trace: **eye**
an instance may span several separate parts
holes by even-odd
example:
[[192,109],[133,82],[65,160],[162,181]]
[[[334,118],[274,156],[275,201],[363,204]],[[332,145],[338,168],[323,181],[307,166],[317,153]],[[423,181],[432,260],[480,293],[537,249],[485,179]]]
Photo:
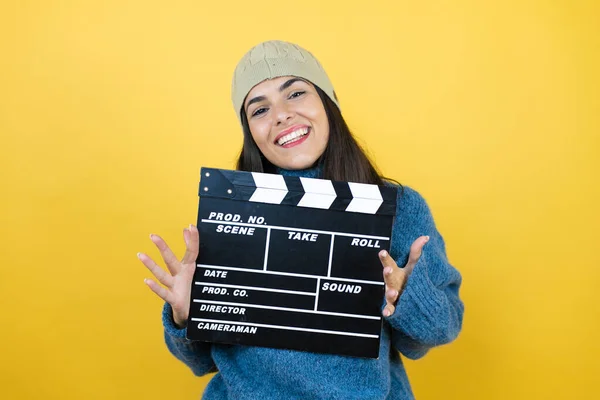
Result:
[[289,97],[290,99],[298,97],[304,94],[305,93],[307,92],[303,91],[295,91],[297,92],[293,92]]
[[263,107],[261,108],[260,108],[254,111],[252,114],[253,117],[262,114],[267,111],[267,108]]

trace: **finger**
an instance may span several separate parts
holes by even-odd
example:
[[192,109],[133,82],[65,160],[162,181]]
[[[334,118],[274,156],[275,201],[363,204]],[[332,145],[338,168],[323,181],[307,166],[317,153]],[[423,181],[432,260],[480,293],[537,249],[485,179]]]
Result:
[[172,305],[172,293],[168,290],[162,286],[161,286],[155,282],[151,279],[144,279],[144,281],[149,288],[162,299]]
[[181,267],[179,261],[163,239],[159,236],[151,233],[150,238],[160,251],[161,255],[167,266],[171,274],[171,275],[175,275],[179,272]]
[[411,247],[407,264],[406,263],[405,268],[410,274],[414,268],[420,257],[422,253],[423,246],[429,241],[429,236],[421,236],[414,241]]
[[401,289],[405,278],[404,273],[397,265],[393,258],[389,254],[386,250],[382,250],[379,254],[380,261],[382,262],[383,267],[384,281],[387,288],[395,290],[399,292]]
[[196,227],[190,224],[190,226],[184,230],[184,238],[186,245],[186,250],[181,263],[188,264],[195,264],[198,256],[199,248],[199,233]]
[[158,265],[148,256],[142,253],[138,253],[137,255],[140,260],[156,278],[159,282],[168,287],[172,287],[173,281],[173,277],[170,275],[162,268]]
[[395,307],[391,304],[388,303],[384,309],[382,313],[385,317],[389,317],[390,316],[394,313],[395,309]]
[[395,289],[390,288],[386,290],[386,292],[385,297],[388,304],[392,305],[396,304],[399,295],[399,291]]

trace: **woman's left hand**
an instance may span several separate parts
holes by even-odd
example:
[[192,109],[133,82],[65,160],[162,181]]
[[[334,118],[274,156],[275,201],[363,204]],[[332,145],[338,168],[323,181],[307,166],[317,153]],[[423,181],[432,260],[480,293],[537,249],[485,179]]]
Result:
[[379,252],[379,257],[382,263],[385,286],[385,291],[386,305],[383,311],[383,316],[388,317],[394,313],[396,304],[413,269],[421,255],[423,246],[428,242],[430,236],[421,236],[415,240],[411,246],[408,261],[404,268],[399,268],[387,251],[383,250]]

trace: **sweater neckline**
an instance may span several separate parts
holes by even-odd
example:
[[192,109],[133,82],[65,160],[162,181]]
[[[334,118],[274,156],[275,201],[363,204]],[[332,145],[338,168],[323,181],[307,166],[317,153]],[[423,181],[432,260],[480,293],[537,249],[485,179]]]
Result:
[[285,176],[295,177],[316,178],[320,178],[322,175],[322,166],[318,165],[306,169],[294,170],[287,169],[276,167],[276,173]]

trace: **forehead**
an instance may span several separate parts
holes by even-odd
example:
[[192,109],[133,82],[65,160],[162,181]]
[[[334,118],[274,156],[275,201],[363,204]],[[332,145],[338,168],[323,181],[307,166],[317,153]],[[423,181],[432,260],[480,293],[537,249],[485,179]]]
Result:
[[248,93],[247,98],[249,99],[253,97],[266,95],[271,92],[279,92],[280,87],[285,83],[291,79],[303,79],[298,83],[304,83],[303,80],[305,79],[294,76],[283,76],[274,78],[270,79],[267,79],[259,83],[252,88]]

